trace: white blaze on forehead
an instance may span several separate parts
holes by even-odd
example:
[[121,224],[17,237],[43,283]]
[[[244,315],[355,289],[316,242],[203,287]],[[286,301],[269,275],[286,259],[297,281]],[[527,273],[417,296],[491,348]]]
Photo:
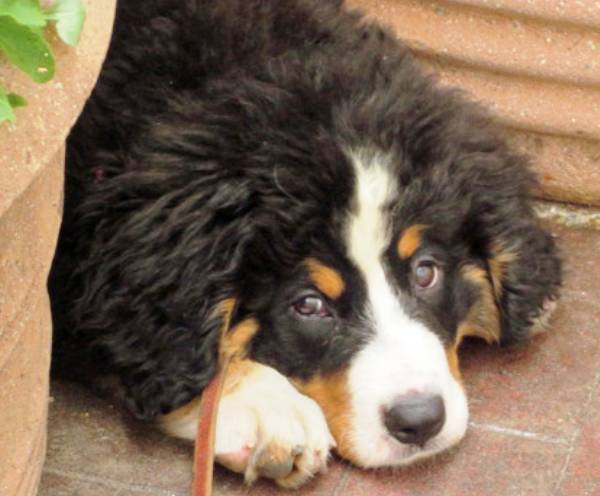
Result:
[[[363,151],[352,155],[356,173],[356,182],[354,204],[355,209],[349,220],[348,229],[348,251],[350,259],[356,264],[366,284],[368,297],[366,318],[370,319],[375,332],[374,341],[400,346],[394,352],[397,360],[403,361],[407,364],[413,362],[420,349],[440,348],[438,338],[420,323],[410,318],[403,309],[398,297],[385,272],[383,261],[384,252],[388,249],[393,237],[389,215],[389,206],[398,196],[396,182],[391,175],[386,157],[373,153]],[[415,363],[415,367],[420,369],[420,364]]]
[[[371,340],[353,359],[348,374],[348,382],[352,406],[352,427],[349,432],[359,464],[366,466],[400,465],[434,454],[457,442],[464,434],[468,417],[465,394],[450,372],[444,348],[439,338],[421,322],[413,319],[405,311],[385,271],[382,257],[394,239],[389,216],[389,207],[399,196],[396,178],[391,175],[388,159],[383,155],[362,150],[348,153],[355,168],[356,180],[353,209],[346,227],[347,254],[361,274],[366,285],[368,298],[365,309],[365,325],[374,331]],[[401,396],[413,392],[442,395],[446,410],[446,423],[440,433],[422,450],[399,443],[388,434],[382,422],[381,412]]]
[[386,278],[382,262],[382,255],[391,242],[391,233],[388,214],[385,208],[398,196],[395,182],[389,172],[389,168],[385,157],[365,151],[351,154],[356,174],[354,210],[349,220],[347,238],[349,258],[355,263],[365,279],[368,291],[370,308],[377,323],[382,323],[392,306],[400,309],[396,297]]
[[395,185],[390,176],[383,157],[372,156],[370,159],[366,151],[351,156],[354,163],[356,174],[356,186],[354,202],[355,210],[350,219],[348,248],[350,257],[366,275],[380,266],[380,257],[389,242],[388,220],[385,215],[384,208],[396,195]]

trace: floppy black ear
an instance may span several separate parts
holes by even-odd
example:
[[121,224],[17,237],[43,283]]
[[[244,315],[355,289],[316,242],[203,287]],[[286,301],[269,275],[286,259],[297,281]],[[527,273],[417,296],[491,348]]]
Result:
[[541,330],[555,305],[561,282],[561,265],[554,240],[549,232],[540,227],[533,216],[519,219],[512,218],[506,222],[512,225],[505,226],[502,233],[491,237],[488,247],[486,263],[499,311],[500,323],[500,343],[507,344],[520,341],[526,338],[533,332]]
[[481,288],[481,297],[471,316],[469,328],[463,331],[464,335],[477,335],[487,340],[507,344],[520,341],[528,337],[546,320],[545,316],[555,305],[561,283],[562,274],[561,263],[553,237],[539,222],[531,205],[531,193],[536,184],[536,179],[529,166],[527,157],[513,152],[502,139],[500,135],[482,128],[478,134],[478,153],[473,153],[462,160],[468,173],[461,188],[465,192],[466,221],[462,228],[461,238],[469,241],[478,270],[466,269],[468,278]]
[[[129,261],[139,257],[141,266],[122,268],[121,276],[126,284],[130,284],[131,278],[144,277],[145,281],[135,281],[137,293],[118,303],[132,316],[132,322],[127,322],[123,315],[114,323],[121,328],[105,333],[100,342],[116,358],[123,384],[127,390],[127,401],[131,410],[139,417],[149,418],[164,414],[185,404],[199,394],[215,373],[222,328],[228,319],[222,309],[223,304],[236,294],[238,276],[246,248],[252,237],[253,227],[249,214],[242,209],[246,199],[243,190],[222,192],[225,197],[219,199],[211,187],[211,199],[205,202],[201,214],[194,207],[187,213],[182,213],[174,224],[157,219],[152,236],[164,237],[164,241],[154,245],[153,253],[129,253]],[[174,237],[179,240],[176,245],[166,241]],[[210,206],[211,200],[217,204]]]
[[518,216],[507,216],[505,211],[502,217],[494,219],[494,215],[485,215],[476,223],[469,226],[475,259],[463,265],[461,270],[463,279],[477,290],[475,299],[465,319],[461,322],[457,331],[457,342],[461,343],[463,336],[477,336],[491,343],[509,344],[521,341],[537,331],[543,330],[555,305],[561,281],[561,264],[552,236],[538,225],[531,212],[526,209]]
[[94,348],[105,372],[119,376],[125,391],[123,397],[131,411],[140,418],[151,418],[183,405],[197,395],[209,381],[215,370],[223,315],[218,310],[223,301],[235,294],[238,271],[254,232],[250,190],[240,181],[218,180],[218,174],[227,174],[219,164],[198,160],[193,164],[188,155],[174,153],[170,162],[164,159],[165,154],[153,160],[151,153],[144,157],[145,168],[133,174],[124,173],[93,186],[64,227],[64,238],[72,238],[71,243],[64,243],[55,265],[65,265],[69,270],[55,270],[53,276],[55,306],[65,308],[56,321],[57,336],[61,334],[65,343],[74,332],[85,349]]
[[526,338],[544,322],[546,314],[554,307],[559,291],[562,276],[561,263],[555,242],[551,234],[542,227],[531,206],[531,192],[537,182],[529,167],[527,157],[512,152],[503,141],[497,140],[486,156],[486,167],[480,176],[476,178],[470,213],[470,238],[477,256],[486,268],[491,290],[498,312],[498,323],[496,340],[503,344],[517,342]]

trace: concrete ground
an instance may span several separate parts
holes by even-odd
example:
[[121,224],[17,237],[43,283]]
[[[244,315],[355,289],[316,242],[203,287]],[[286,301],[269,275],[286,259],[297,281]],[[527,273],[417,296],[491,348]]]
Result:
[[[365,471],[354,468],[339,460],[334,460],[327,475],[318,477],[295,495],[389,496],[394,495],[427,496],[517,496],[600,496],[600,232],[552,225],[551,229],[559,239],[566,262],[565,286],[552,330],[523,348],[500,350],[477,344],[468,344],[462,351],[463,372],[470,400],[471,422],[467,436],[457,449],[423,464],[398,471]],[[189,444],[169,439],[124,416],[113,406],[74,384],[53,382],[51,394],[48,453],[39,496],[188,496],[191,482],[192,448]],[[247,488],[238,476],[217,469],[215,494],[226,496],[283,494],[271,483],[262,482]]]

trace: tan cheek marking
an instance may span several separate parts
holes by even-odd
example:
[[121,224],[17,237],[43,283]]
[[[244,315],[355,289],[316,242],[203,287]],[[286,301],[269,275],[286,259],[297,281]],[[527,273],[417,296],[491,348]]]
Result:
[[458,382],[462,382],[462,376],[460,370],[458,354],[458,346],[455,345],[445,350],[449,369],[452,375]]
[[[231,359],[224,381],[223,394],[227,394],[236,389],[242,381],[242,379],[252,375],[253,370],[259,366],[257,363],[244,358],[249,342],[258,330],[258,324],[256,320],[251,318],[242,321],[233,328],[229,329],[231,315],[235,306],[235,299],[231,298],[223,301],[215,311],[223,317],[223,323],[221,328],[220,355],[227,354]],[[175,426],[197,421],[199,410],[201,394],[183,406],[161,417],[159,421],[162,426],[167,432],[177,430]]]
[[231,317],[235,304],[235,299],[227,299],[220,305],[219,310],[223,315],[223,327],[221,335],[220,348],[220,357],[227,356],[231,358],[224,379],[222,395],[229,394],[239,386],[244,379],[252,375],[253,371],[261,365],[245,358],[249,342],[254,336],[259,329],[258,322],[253,318],[248,318],[236,324],[233,328],[229,329]]
[[410,258],[417,250],[420,246],[422,241],[422,233],[428,226],[421,224],[415,224],[405,229],[400,236],[397,245],[398,256],[403,259]]
[[462,268],[462,275],[468,281],[474,284],[480,288],[480,294],[478,299],[469,310],[465,319],[458,326],[455,346],[458,347],[465,336],[475,336],[483,339],[490,344],[499,341],[501,332],[499,311],[495,300],[494,291],[487,277],[486,271],[479,267],[472,265],[467,265]]
[[351,437],[353,421],[353,415],[347,373],[346,369],[324,376],[318,376],[307,381],[291,380],[296,388],[302,393],[310,397],[318,403],[326,417],[328,426],[337,444],[336,450],[343,457],[358,465],[359,461],[355,453]]
[[219,352],[221,357],[225,355],[232,358],[244,355],[248,344],[259,328],[258,323],[255,319],[251,318],[246,319],[236,324],[234,328],[230,329],[230,324],[232,315],[236,302],[236,298],[229,298],[222,301],[216,308],[215,313],[221,316],[223,320],[220,332]]
[[227,330],[230,324],[231,316],[235,306],[236,302],[236,298],[227,298],[219,303],[216,307],[214,313],[222,317],[223,318],[222,327],[221,331]]
[[239,358],[244,356],[247,349],[247,345],[259,329],[258,323],[254,318],[249,318],[239,323],[234,327],[226,332],[221,339],[220,348],[220,353],[233,358]]
[[498,243],[491,248],[492,256],[487,260],[490,268],[490,274],[493,282],[494,292],[497,298],[502,297],[503,287],[503,283],[506,274],[507,266],[514,262],[517,258],[516,254],[504,248]]
[[310,278],[318,289],[327,296],[332,299],[336,299],[341,296],[345,288],[345,284],[341,276],[338,271],[323,264],[317,260],[312,258],[306,259],[306,264],[308,268]]

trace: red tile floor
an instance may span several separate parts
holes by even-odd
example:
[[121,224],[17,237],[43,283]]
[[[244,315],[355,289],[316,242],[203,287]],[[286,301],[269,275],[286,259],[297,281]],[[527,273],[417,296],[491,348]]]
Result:
[[[373,496],[488,496],[530,495],[541,496],[600,496],[600,232],[550,225],[558,238],[566,261],[565,285],[552,330],[523,348],[501,350],[470,342],[462,351],[462,361],[465,381],[470,400],[471,422],[467,436],[458,448],[435,459],[403,470],[363,471],[335,459],[326,475],[320,476],[296,494],[300,496],[316,495]],[[191,479],[191,445],[169,439],[122,415],[116,408],[74,384],[53,382],[50,409],[48,455],[38,496],[188,496]],[[217,468],[215,494],[224,496],[281,494],[275,485],[263,482],[247,488],[238,477]]]

